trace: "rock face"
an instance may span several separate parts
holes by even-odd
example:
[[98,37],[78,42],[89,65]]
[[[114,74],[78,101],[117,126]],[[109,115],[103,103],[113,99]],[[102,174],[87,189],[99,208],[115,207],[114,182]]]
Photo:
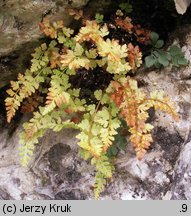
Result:
[[[70,6],[77,8],[85,6],[88,2],[87,0],[59,1],[40,0],[36,1],[28,0],[25,1],[11,0],[0,1],[0,27],[1,31],[0,42],[0,69],[1,73],[0,78],[0,176],[0,199],[14,199],[18,200],[23,199],[69,199],[93,199],[93,183],[94,169],[89,163],[81,159],[78,154],[77,140],[75,138],[77,131],[71,130],[67,130],[57,134],[50,131],[41,139],[30,165],[27,169],[20,166],[18,153],[19,143],[19,134],[22,129],[22,124],[31,116],[24,116],[18,115],[15,120],[11,124],[7,124],[5,118],[5,112],[3,104],[4,90],[3,88],[9,80],[14,78],[19,70],[24,70],[27,64],[32,49],[38,44],[37,40],[41,37],[37,25],[44,15],[48,15],[52,20],[65,15],[65,22],[69,24],[70,18],[65,12],[66,8]],[[150,120],[155,127],[153,131],[153,136],[154,142],[142,161],[137,160],[134,150],[127,137],[127,146],[125,151],[121,151],[115,162],[116,170],[112,179],[108,184],[106,189],[102,194],[101,199],[143,200],[154,199],[191,199],[191,167],[190,163],[191,157],[191,66],[184,68],[170,68],[140,73],[137,78],[142,86],[146,91],[158,90],[162,89],[176,102],[180,116],[180,122],[175,122],[168,116],[161,113],[150,113]],[[188,31],[191,32],[191,28],[186,28],[186,32],[184,32],[184,40],[180,34],[181,43],[188,47],[191,47],[191,37]],[[99,0],[87,6],[94,9],[96,3],[102,7],[104,1]],[[26,55],[21,57],[21,53]]]
[[25,70],[31,55],[35,47],[39,46],[39,39],[43,36],[39,29],[39,23],[42,21],[43,17],[47,17],[51,20],[64,20],[64,24],[67,26],[71,23],[72,19],[68,12],[69,8],[79,9],[85,7],[89,14],[95,12],[95,10],[102,11],[110,4],[111,0],[103,1],[104,0],[93,1],[89,3],[89,0],[23,0],[0,0],[0,88],[1,88],[8,84],[9,80],[16,78],[18,72],[22,72]]
[[[22,1],[21,5],[20,6],[20,1],[13,1],[9,0],[11,1],[6,1],[1,3],[1,9],[0,13],[1,13],[0,23],[2,34],[1,33],[1,37],[0,56],[5,55],[16,49],[23,44],[32,40],[32,41],[39,38],[40,37],[40,33],[38,28],[38,24],[39,22],[42,18],[42,14],[45,14],[55,7],[55,3],[51,1],[47,2],[41,1],[37,4],[37,1]],[[29,12],[31,9],[32,13]]]
[[[136,78],[142,83],[144,89],[150,91],[163,89],[177,103],[180,116],[180,122],[174,122],[170,117],[158,112],[151,114],[150,120],[155,126],[153,133],[153,137],[154,141],[151,148],[142,161],[138,161],[136,157],[133,149],[127,138],[127,144],[126,151],[120,153],[115,162],[116,167],[116,171],[111,182],[109,182],[107,188],[102,195],[100,199],[120,199],[125,200],[144,199],[191,199],[191,183],[190,179],[191,173],[191,164],[190,166],[191,151],[191,71],[190,66],[181,69],[169,68],[159,71],[150,71],[148,74],[140,75]],[[83,199],[93,199],[93,179],[94,171],[93,167],[79,157],[75,136],[77,131],[70,130],[57,134],[50,131],[42,138],[29,168],[24,168],[19,165],[18,148],[19,146],[18,135],[21,130],[22,123],[27,117],[17,118],[22,120],[9,126],[4,123],[4,117],[1,115],[0,150],[0,195],[1,199]]]
[[43,17],[47,17],[51,20],[64,20],[64,24],[67,26],[72,20],[71,16],[69,16],[68,9],[71,8],[77,9],[84,8],[88,4],[86,9],[90,14],[96,10],[99,11],[103,11],[109,5],[111,1],[103,1],[99,0],[90,2],[90,0],[64,0],[66,1],[58,0],[0,0],[0,42],[0,57],[5,56],[16,50],[20,49],[24,45],[26,51],[26,45],[29,41],[31,43],[42,37],[42,35],[38,27],[40,22],[42,21]]
[[175,2],[176,8],[178,13],[180,14],[184,14],[189,6],[191,2],[191,0],[174,0]]
[[[26,60],[30,60],[30,55],[34,49],[38,44],[38,40],[42,35],[39,30],[38,24],[42,21],[43,17],[48,16],[55,19],[64,19],[66,24],[70,24],[69,23],[71,19],[66,11],[66,8],[69,7],[68,1],[36,0],[0,0],[0,72],[0,88],[8,84],[10,79],[15,79],[18,72],[22,72],[25,70]],[[81,3],[81,4],[74,3],[74,6],[81,7],[83,6],[88,2],[83,0],[84,1],[77,1]],[[22,54],[22,49],[24,52],[24,57]]]
[[39,22],[41,22],[43,17],[47,15],[51,18],[56,19],[64,19],[66,26],[71,20],[71,18],[67,12],[66,13],[67,8],[71,7],[76,8],[80,8],[84,6],[88,3],[88,0],[83,0],[79,1],[75,0],[69,4],[69,1],[51,0],[4,0],[6,1],[0,0],[0,29],[1,33],[0,40],[1,41],[0,46],[0,56],[4,56],[12,51],[16,50],[24,44],[35,40],[42,36],[38,27]]

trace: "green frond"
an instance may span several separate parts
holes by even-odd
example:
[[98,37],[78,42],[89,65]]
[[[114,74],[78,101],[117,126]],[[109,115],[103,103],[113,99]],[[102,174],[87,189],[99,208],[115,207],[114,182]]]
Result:
[[103,192],[103,189],[104,191],[106,185],[106,181],[105,177],[102,173],[98,172],[97,172],[94,179],[94,195],[96,199],[99,199],[101,192]]

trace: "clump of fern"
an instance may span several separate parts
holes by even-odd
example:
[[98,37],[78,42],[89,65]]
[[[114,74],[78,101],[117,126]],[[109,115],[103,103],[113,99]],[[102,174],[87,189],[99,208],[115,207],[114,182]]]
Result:
[[[99,25],[95,20],[91,21],[87,20],[84,26],[80,28],[76,35],[73,30],[65,27],[62,21],[55,22],[51,24],[48,19],[44,19],[40,26],[42,32],[53,40],[48,44],[43,43],[40,47],[38,47],[32,55],[31,66],[23,75],[19,74],[17,81],[11,81],[11,88],[7,90],[8,96],[5,101],[7,112],[7,121],[10,122],[21,105],[28,98],[32,98],[34,94],[45,95],[43,105],[39,105],[37,110],[33,112],[33,117],[23,125],[23,131],[20,137],[20,147],[21,165],[27,166],[34,151],[36,145],[47,129],[51,129],[56,132],[60,131],[65,128],[74,128],[79,130],[77,137],[81,155],[86,161],[88,158],[95,167],[96,171],[94,189],[95,197],[98,198],[106,185],[106,180],[112,177],[114,167],[107,153],[108,150],[112,145],[121,123],[120,118],[125,120],[129,128],[131,134],[130,139],[134,146],[138,159],[142,159],[146,151],[149,147],[152,141],[151,131],[153,126],[147,122],[148,116],[148,109],[153,107],[157,110],[161,110],[166,112],[176,119],[178,118],[175,106],[163,92],[154,92],[148,95],[142,90],[138,88],[136,80],[129,77],[127,73],[139,67],[142,63],[142,55],[138,46],[134,47],[131,43],[127,44],[120,44],[117,40],[109,38],[109,32],[107,24]],[[81,67],[87,70],[92,70],[96,68],[104,70],[113,77],[109,85],[101,89],[95,90],[94,95],[97,102],[91,104],[87,103],[86,98],[79,98],[81,89],[77,88],[71,84],[70,77],[75,75]],[[91,48],[87,45],[91,43]]]

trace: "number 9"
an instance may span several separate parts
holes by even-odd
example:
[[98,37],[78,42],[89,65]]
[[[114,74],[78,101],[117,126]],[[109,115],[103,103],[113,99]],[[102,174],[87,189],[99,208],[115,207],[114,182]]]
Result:
[[182,212],[187,212],[187,204],[182,204]]

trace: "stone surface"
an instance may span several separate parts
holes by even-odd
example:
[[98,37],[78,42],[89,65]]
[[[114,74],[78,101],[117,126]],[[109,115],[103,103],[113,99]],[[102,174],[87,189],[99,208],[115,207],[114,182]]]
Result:
[[191,0],[174,0],[175,2],[176,8],[178,13],[180,14],[184,14],[189,6],[191,2]]
[[42,36],[39,30],[38,26],[39,22],[41,22],[43,17],[48,16],[50,20],[55,19],[53,20],[63,19],[66,25],[70,24],[71,18],[66,10],[71,7],[76,8],[81,8],[87,4],[89,0],[78,0],[70,1],[50,0],[4,0],[6,1],[1,0],[0,3],[0,42],[1,40],[0,47],[0,56],[4,56],[9,53],[20,47],[24,44],[35,40]]
[[[177,103],[180,116],[180,122],[175,122],[168,116],[161,112],[151,113],[150,121],[156,126],[153,132],[154,142],[142,161],[137,161],[134,150],[127,137],[127,144],[126,151],[120,152],[115,162],[116,170],[112,179],[108,184],[106,189],[102,194],[101,199],[143,200],[164,199],[191,199],[190,191],[191,183],[190,179],[191,171],[190,161],[191,155],[191,83],[190,76],[186,77],[187,71],[190,71],[190,66],[181,69],[169,68],[163,70],[153,71],[149,71],[147,75],[141,74],[137,76],[144,89],[148,91],[162,89]],[[29,168],[24,168],[19,165],[18,148],[19,146],[18,135],[21,130],[22,122],[28,120],[26,116],[18,118],[17,124],[8,125],[4,123],[4,113],[1,117],[0,148],[0,199],[64,199],[93,199],[93,183],[94,169],[90,164],[82,160],[79,156],[75,136],[78,131],[70,130],[57,134],[48,131],[45,136],[41,139]]]
[[[42,21],[43,17],[47,17],[51,20],[64,20],[64,24],[67,26],[72,21],[72,17],[69,15],[68,10],[69,8],[73,8],[77,9],[84,8],[90,0],[68,0],[64,1],[60,0],[0,0],[0,47],[0,57],[5,56],[10,53],[22,47],[26,43],[35,41],[43,36],[39,30],[39,23]],[[104,1],[99,0],[97,1],[91,1],[85,9],[90,14],[96,10],[99,11],[103,11],[110,4],[111,0]]]
[[[18,153],[19,143],[19,134],[22,129],[22,124],[31,116],[23,116],[18,114],[15,119],[10,125],[6,123],[3,101],[5,96],[5,86],[10,79],[14,78],[19,70],[23,71],[29,62],[31,50],[38,44],[37,39],[42,36],[37,31],[37,25],[44,15],[48,14],[52,19],[56,19],[64,14],[65,7],[68,1],[48,1],[50,0],[26,1],[0,0],[0,29],[4,29],[0,37],[0,41],[2,41],[1,37],[5,39],[0,45],[0,51],[2,55],[0,62],[1,75],[0,78],[0,138],[0,199],[25,199],[29,200],[34,199],[60,199],[64,200],[87,199],[93,199],[93,182],[95,173],[93,167],[87,162],[82,160],[78,154],[77,140],[74,138],[78,131],[68,130],[55,134],[49,130],[36,147],[36,151],[28,168],[24,168],[20,166]],[[101,199],[143,200],[156,199],[162,199],[166,200],[173,199],[191,199],[191,183],[190,179],[191,173],[191,98],[191,65],[187,67],[181,68],[170,68],[159,70],[147,71],[143,71],[136,76],[141,86],[147,91],[158,90],[162,89],[176,102],[180,116],[180,122],[174,122],[169,116],[159,112],[150,112],[150,120],[155,127],[153,131],[153,136],[154,142],[142,161],[137,160],[134,150],[127,137],[127,146],[125,151],[121,151],[115,161],[116,171],[112,179],[108,184],[106,189],[102,194]],[[191,46],[191,27],[186,28],[176,36],[182,44],[188,47]],[[79,8],[87,4],[88,1],[84,0],[80,1],[75,0],[71,2],[71,6]],[[95,0],[92,4],[87,5],[95,10]],[[18,1],[24,6],[19,10]],[[33,9],[36,11],[35,18]],[[98,0],[97,4],[103,1]],[[25,52],[25,56],[21,55]]]
[[24,71],[34,49],[39,44],[38,39],[42,37],[42,34],[39,29],[39,23],[42,21],[43,17],[48,16],[50,20],[57,20],[64,19],[65,25],[67,25],[71,22],[71,18],[68,13],[67,10],[68,7],[82,7],[86,5],[88,1],[86,0],[76,1],[72,2],[72,6],[67,2],[69,1],[49,0],[0,0],[0,72],[0,88],[1,88],[8,84],[10,79],[15,79],[18,72],[22,72]]
[[69,16],[68,9],[71,8],[75,8],[77,9],[84,8],[84,11],[90,15],[94,15],[96,11],[103,13],[104,9],[109,7],[111,0],[104,1],[102,0],[93,1],[87,0],[20,0],[0,0],[0,88],[1,88],[7,85],[11,79],[15,79],[18,73],[24,72],[29,63],[34,48],[38,46],[41,42],[39,41],[43,36],[39,29],[39,23],[42,21],[43,17],[48,17],[48,19],[52,21],[57,20],[64,20],[64,24],[67,26],[72,22],[72,18],[73,17]]

